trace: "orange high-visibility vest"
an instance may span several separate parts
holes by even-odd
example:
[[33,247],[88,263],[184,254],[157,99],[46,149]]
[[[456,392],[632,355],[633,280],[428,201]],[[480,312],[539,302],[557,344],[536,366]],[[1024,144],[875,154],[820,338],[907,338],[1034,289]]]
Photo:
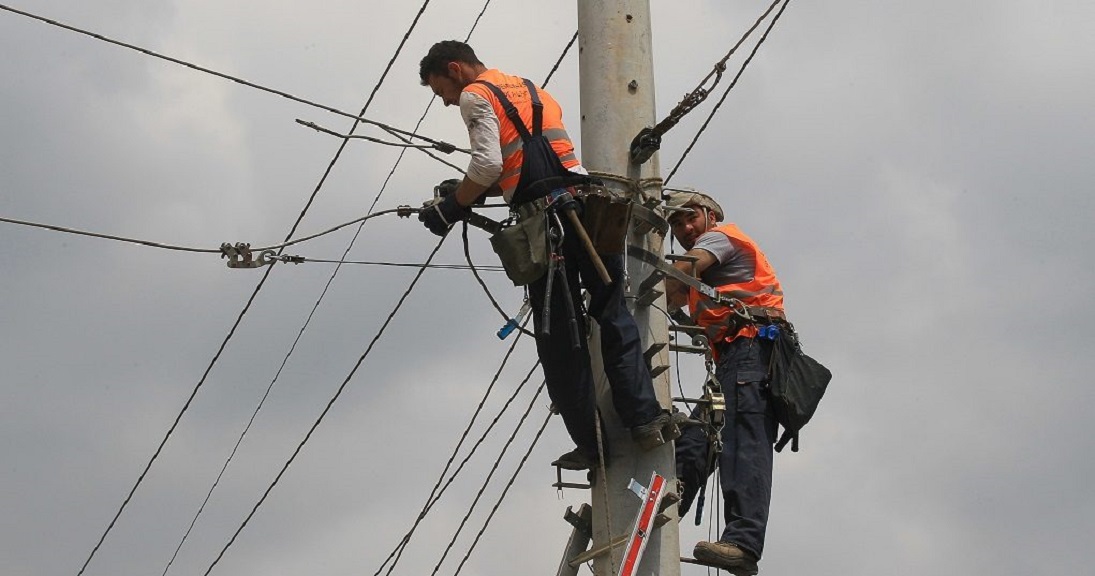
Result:
[[[499,184],[505,198],[510,198],[519,181],[523,157],[523,142],[517,130],[507,117],[499,100],[487,86],[473,82],[463,89],[485,98],[491,105],[500,123],[500,141],[503,164]],[[570,168],[579,164],[573,145],[563,125],[561,108],[551,95],[542,89],[536,88],[543,105],[542,134],[548,140],[565,168]],[[504,74],[496,69],[491,69],[479,75],[476,79],[488,82],[499,88],[514,105],[526,127],[531,127],[533,114],[530,96],[522,78]]]
[[[767,258],[754,241],[731,222],[712,229],[711,232],[725,234],[736,249],[742,251],[756,263],[751,279],[735,283],[715,286],[716,291],[723,296],[736,299],[749,306],[773,308],[783,311],[783,294],[781,286]],[[713,303],[708,297],[704,296],[694,289],[690,289],[688,303],[691,317],[696,324],[703,327],[712,346],[741,337],[756,337],[758,328],[753,324],[749,324],[731,334],[729,327],[735,323],[735,313],[730,307]]]

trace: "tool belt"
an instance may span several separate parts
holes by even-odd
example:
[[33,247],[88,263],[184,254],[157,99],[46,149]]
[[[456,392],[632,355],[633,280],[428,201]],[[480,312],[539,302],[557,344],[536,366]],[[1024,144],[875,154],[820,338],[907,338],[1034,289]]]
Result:
[[547,237],[555,202],[568,192],[580,208],[582,225],[586,230],[597,254],[623,254],[630,214],[631,201],[601,193],[581,192],[572,187],[561,188],[511,207],[511,224],[492,236],[490,241],[510,280],[517,286],[526,285],[536,280],[547,271],[550,258],[550,245]]
[[762,325],[771,324],[787,323],[787,317],[783,310],[767,307],[758,307],[745,305],[742,312],[753,319],[753,323]]

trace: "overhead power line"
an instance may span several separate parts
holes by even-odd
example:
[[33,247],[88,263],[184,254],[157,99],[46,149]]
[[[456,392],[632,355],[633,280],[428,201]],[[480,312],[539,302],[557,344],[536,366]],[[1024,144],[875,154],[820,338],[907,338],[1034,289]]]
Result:
[[[4,217],[0,217],[0,222],[8,223],[43,229],[70,234],[111,240],[169,250],[197,253],[210,253],[219,254],[224,252],[222,248],[204,248],[176,245],[108,234],[87,231],[55,225],[34,222]],[[321,232],[278,244],[250,249],[254,252],[272,251],[281,249],[324,236],[356,223],[362,222],[380,216],[390,214],[397,214],[406,215],[416,212],[420,209],[406,207],[376,212],[338,225]]]
[[[505,443],[464,516],[430,575],[435,576],[445,560],[478,504],[495,473],[498,469],[502,460],[515,440],[518,433],[523,426],[541,394],[546,386],[546,380],[537,388],[536,392],[525,411],[522,415],[514,431]],[[523,459],[518,467],[518,471],[523,467],[524,461]],[[550,419],[551,414],[549,410],[548,418],[544,420]],[[493,517],[493,512],[487,522]]]
[[430,143],[432,148],[445,153],[456,151],[470,153],[470,151],[455,146],[446,142],[401,129],[329,106],[295,96],[286,92],[265,86],[183,60],[158,53],[148,49],[114,39],[45,17],[1,4],[0,9],[12,13],[83,35],[111,44],[133,50],[148,56],[166,61],[237,83],[244,86],[279,96],[283,98],[374,126],[394,135],[400,135],[421,140]]
[[[174,421],[105,530],[98,540],[76,576],[82,575],[114,526],[159,455],[196,395],[203,385],[255,299],[273,270],[273,265],[267,267],[239,315]],[[360,116],[364,115],[412,32],[416,27],[430,0],[425,0],[399,44],[362,108]],[[347,141],[342,142],[285,238],[287,242],[295,233],[346,146]],[[29,17],[40,18],[27,13],[16,12]],[[360,121],[356,116],[353,124],[355,128]],[[3,4],[0,8],[11,10]]]
[[784,12],[790,0],[783,0],[782,4],[765,31],[739,69],[732,81],[727,87],[719,100],[713,108],[704,122],[693,138],[684,152],[665,179],[664,183],[668,184],[710,123],[713,117],[718,111],[730,92],[736,85],[741,76]]
[[774,0],[734,45],[722,59],[715,63],[712,70],[703,78],[695,89],[685,95],[666,117],[655,126],[642,129],[632,142],[629,151],[632,162],[639,164],[645,163],[654,153],[660,149],[662,136],[678,124],[681,119],[705,100],[713,88],[719,83],[726,69],[726,62],[767,17],[781,0]]
[[[420,524],[425,517],[440,500],[446,491],[453,483],[508,410],[540,365],[538,360],[532,366],[499,411],[469,450],[455,470],[442,485],[438,488],[445,475],[463,440],[455,448],[452,456],[431,492],[426,504],[420,512],[412,526],[378,569],[374,572],[373,576],[378,576],[388,562],[392,562],[384,575],[390,576],[400,560],[405,549]],[[463,435],[466,436],[471,426],[470,422]]]
[[[362,261],[306,258],[298,256],[280,257],[279,260],[296,264],[303,263],[316,263],[362,265],[385,267],[421,268],[423,265],[419,263],[388,262],[382,261]],[[495,273],[504,272],[504,268],[500,266],[488,265],[442,264],[432,264],[425,267],[432,269],[482,271]]]
[[[316,302],[294,340],[263,396],[260,400],[251,419],[241,433],[237,446],[243,439],[249,431],[254,419],[272,390],[312,319],[321,302],[328,291],[341,265],[339,265],[329,279]],[[363,116],[369,108],[396,61],[422,17],[431,0],[425,0],[418,10],[385,67],[383,72],[371,91],[358,116]],[[292,235],[324,185],[328,177],[348,144],[348,140],[342,141],[316,185],[309,199],[289,234],[286,238],[286,242]],[[164,574],[166,574],[179,551],[184,544],[189,533],[200,516],[205,505],[230,463],[235,452],[234,448],[206,497],[206,499],[199,508],[191,524],[171,559],[165,568]],[[440,241],[425,263],[412,283],[412,287],[422,273],[430,263],[441,243]],[[354,237],[350,242],[349,246],[353,245],[364,224],[364,220],[362,220]],[[370,213],[375,207],[376,203],[383,192],[383,187],[370,207]],[[360,121],[356,116],[351,126],[351,134],[358,125]],[[221,556],[231,544],[231,540],[222,551]],[[264,276],[268,276],[273,267],[271,265]],[[231,538],[235,540],[235,535]]]
[[[413,290],[427,268],[422,267],[402,295],[366,348],[327,404],[281,469],[249,513],[204,573],[203,576],[210,574],[214,568],[267,499],[270,494],[324,419],[381,337]],[[429,264],[442,246],[444,241],[443,236],[428,257],[425,263]]]
[[514,483],[543,434],[553,414],[549,412],[540,427],[518,465],[504,487],[502,492],[498,498],[462,560],[453,574],[453,576],[458,576],[464,566],[485,532],[489,524],[505,499]]

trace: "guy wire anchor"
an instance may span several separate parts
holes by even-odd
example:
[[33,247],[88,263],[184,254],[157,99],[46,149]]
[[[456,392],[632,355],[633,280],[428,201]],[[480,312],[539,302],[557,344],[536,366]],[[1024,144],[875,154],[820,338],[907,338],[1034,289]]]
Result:
[[270,264],[275,260],[275,250],[264,250],[259,254],[257,260],[254,256],[249,243],[239,243],[233,244],[225,242],[220,247],[223,258],[228,258],[227,266],[230,268],[256,268]]

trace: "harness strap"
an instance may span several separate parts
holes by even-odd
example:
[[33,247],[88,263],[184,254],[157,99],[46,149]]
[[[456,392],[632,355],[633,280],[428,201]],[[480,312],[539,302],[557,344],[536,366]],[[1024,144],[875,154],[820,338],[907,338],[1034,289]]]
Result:
[[506,115],[518,132],[522,140],[526,142],[534,136],[542,136],[542,128],[543,106],[535,87],[529,79],[522,79],[526,88],[529,92],[531,98],[533,109],[532,130],[526,127],[516,108],[501,89],[486,80],[477,80],[473,82],[486,86],[494,94],[501,104]]

